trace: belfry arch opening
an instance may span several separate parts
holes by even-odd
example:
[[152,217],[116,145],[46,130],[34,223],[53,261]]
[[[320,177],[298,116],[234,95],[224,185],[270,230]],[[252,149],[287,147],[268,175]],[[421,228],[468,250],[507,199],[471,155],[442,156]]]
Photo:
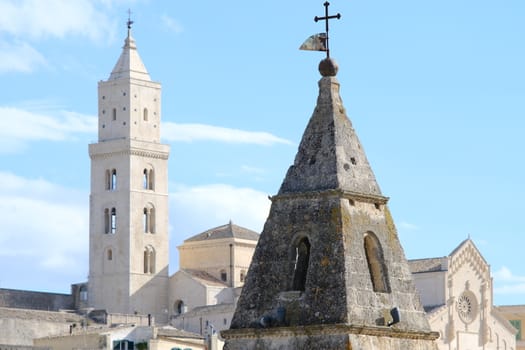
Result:
[[308,270],[309,265],[310,253],[311,245],[308,238],[303,236],[295,240],[295,241],[292,245],[292,257],[293,265],[292,286],[291,290],[298,291],[304,291],[305,289]]
[[148,190],[154,190],[154,171],[151,167],[150,169],[146,168],[143,171],[143,182],[142,180],[143,189]]
[[371,232],[367,232],[364,236],[364,248],[369,271],[374,292],[389,293],[391,292],[388,276],[388,272],[384,257],[382,248],[379,240],[375,234]]

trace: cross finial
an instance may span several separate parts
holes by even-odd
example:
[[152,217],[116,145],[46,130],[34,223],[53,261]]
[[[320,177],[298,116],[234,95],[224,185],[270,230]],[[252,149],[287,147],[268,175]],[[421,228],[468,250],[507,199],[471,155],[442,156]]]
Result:
[[340,19],[341,17],[340,12],[335,15],[328,16],[328,8],[330,4],[327,0],[324,4],[325,10],[325,16],[321,17],[315,16],[313,21],[317,22],[320,20],[325,20],[326,41],[326,48],[327,58],[330,58],[329,49],[329,34],[328,36],[329,28],[329,20],[335,18]]
[[134,23],[131,19],[131,13],[132,13],[130,9],[128,9],[128,17],[127,26],[128,30],[131,29],[132,24]]

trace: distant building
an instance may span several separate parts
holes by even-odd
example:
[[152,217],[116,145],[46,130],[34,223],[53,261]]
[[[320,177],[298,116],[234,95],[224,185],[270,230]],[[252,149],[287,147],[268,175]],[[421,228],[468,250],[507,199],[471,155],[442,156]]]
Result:
[[179,248],[179,270],[170,277],[170,306],[172,307],[170,324],[178,328],[202,334],[208,326],[217,331],[229,328],[238,296],[240,295],[259,235],[258,233],[236,225],[231,222],[227,224],[211,229],[187,239]]
[[524,339],[525,331],[525,305],[506,305],[504,306],[496,306],[495,309],[513,325],[517,330],[515,337],[516,341],[516,350],[525,350],[525,337]]
[[495,350],[516,349],[516,329],[507,320],[499,308],[493,306],[493,292],[492,279],[489,265],[471,240],[466,239],[446,257],[410,260],[409,265],[432,329],[441,333],[438,341],[439,349],[445,350],[454,349],[460,350],[473,349]]

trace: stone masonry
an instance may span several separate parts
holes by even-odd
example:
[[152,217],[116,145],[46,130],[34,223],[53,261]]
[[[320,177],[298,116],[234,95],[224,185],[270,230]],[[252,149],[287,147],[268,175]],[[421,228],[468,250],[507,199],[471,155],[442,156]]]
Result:
[[321,77],[317,105],[305,131],[293,165],[289,168],[278,194],[272,198],[272,206],[256,249],[240,299],[229,330],[222,332],[227,350],[254,349],[436,349],[434,340],[439,336],[431,331],[415,288],[409,268],[387,205],[388,198],[382,195],[362,147],[343,106],[339,93],[339,84],[336,78],[337,66],[333,60],[327,59],[320,63]]

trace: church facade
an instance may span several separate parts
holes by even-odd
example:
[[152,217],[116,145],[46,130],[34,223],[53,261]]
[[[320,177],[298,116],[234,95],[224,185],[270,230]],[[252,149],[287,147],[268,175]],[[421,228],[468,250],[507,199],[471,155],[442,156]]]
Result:
[[419,293],[432,329],[439,332],[440,336],[438,341],[439,349],[445,350],[452,349],[492,349],[496,350],[505,349],[516,349],[516,336],[517,330],[493,304],[493,290],[490,266],[483,257],[471,239],[466,239],[446,257],[411,260],[409,264]]

